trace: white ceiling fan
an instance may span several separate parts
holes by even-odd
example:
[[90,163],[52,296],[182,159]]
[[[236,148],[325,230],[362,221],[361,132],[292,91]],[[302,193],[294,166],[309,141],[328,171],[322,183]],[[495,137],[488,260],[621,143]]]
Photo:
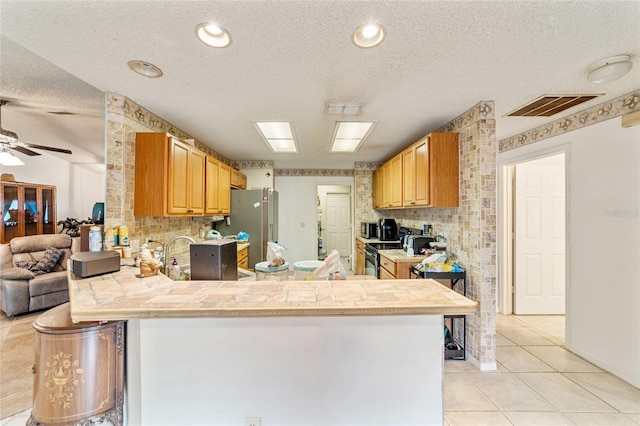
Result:
[[29,156],[36,156],[41,154],[31,149],[45,150],[67,154],[72,154],[71,150],[46,146],[19,141],[17,134],[9,130],[3,129],[1,123],[1,108],[9,102],[5,100],[0,100],[0,150],[4,150],[7,148],[17,151]]

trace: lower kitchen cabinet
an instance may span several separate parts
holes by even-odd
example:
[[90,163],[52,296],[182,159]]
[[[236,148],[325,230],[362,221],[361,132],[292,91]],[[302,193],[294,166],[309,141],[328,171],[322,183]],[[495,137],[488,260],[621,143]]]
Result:
[[238,249],[237,256],[237,267],[245,269],[249,269],[248,251],[249,247],[247,244],[246,246],[239,250]]
[[31,416],[27,422],[28,426],[43,425],[85,425],[108,422],[118,426],[123,424],[124,384],[124,321],[103,323],[91,322],[74,324],[71,320],[69,302],[42,313],[34,322],[35,334],[35,353],[33,403]]
[[[410,258],[406,260],[397,262],[388,257],[387,258],[384,254],[380,254],[380,279],[406,279],[410,278],[411,266],[415,263],[417,263],[419,259],[418,260]],[[384,274],[387,278],[382,278]]]
[[355,275],[365,275],[365,243],[357,239],[356,240],[355,266]]

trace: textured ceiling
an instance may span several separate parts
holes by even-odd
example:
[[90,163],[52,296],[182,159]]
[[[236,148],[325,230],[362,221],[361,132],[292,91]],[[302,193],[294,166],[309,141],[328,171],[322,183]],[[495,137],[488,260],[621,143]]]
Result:
[[[28,143],[79,144],[78,152],[93,151],[97,162],[104,157],[101,143],[57,138],[62,132],[47,128],[53,118],[74,120],[79,129],[89,124],[103,101],[98,91],[109,91],[127,96],[232,160],[274,160],[277,168],[353,168],[353,161],[384,161],[421,136],[442,126],[481,100],[495,101],[497,139],[503,139],[557,118],[502,117],[542,94],[601,93],[606,94],[564,113],[571,113],[640,88],[640,1],[559,2],[341,1],[44,1],[0,1],[0,6],[0,29],[2,36],[0,97],[12,100],[17,107],[3,110],[3,127],[15,132]],[[354,119],[378,121],[376,128],[355,155],[327,153],[336,117],[323,115],[327,101],[363,102],[363,113]],[[257,134],[251,120],[293,120],[300,149],[300,154],[272,154]],[[601,85],[590,84],[584,73],[589,64],[616,54],[632,54],[635,63],[631,72],[618,81]],[[214,20],[232,34],[233,44],[227,49],[208,48],[194,37],[195,25]],[[379,48],[357,49],[349,39],[357,25],[373,20],[385,26],[388,36]],[[149,80],[129,71],[127,61],[140,58],[161,67],[164,77]],[[32,121],[27,123],[26,111],[44,108],[84,111],[78,116],[29,115]],[[89,130],[76,132],[93,138]]]

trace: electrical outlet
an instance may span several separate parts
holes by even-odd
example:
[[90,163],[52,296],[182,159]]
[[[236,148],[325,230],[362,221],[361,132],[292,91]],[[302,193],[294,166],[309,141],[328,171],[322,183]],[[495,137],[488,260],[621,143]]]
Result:
[[244,422],[244,426],[261,426],[261,418],[259,417],[245,417]]

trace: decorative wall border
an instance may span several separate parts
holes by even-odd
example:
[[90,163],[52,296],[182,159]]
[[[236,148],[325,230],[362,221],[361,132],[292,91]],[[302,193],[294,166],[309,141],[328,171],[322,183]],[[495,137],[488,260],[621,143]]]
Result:
[[231,161],[231,166],[240,169],[274,169],[274,161],[268,160],[241,160],[239,161]]
[[110,113],[117,114],[124,113],[125,117],[132,119],[155,131],[168,133],[181,140],[194,139],[194,146],[198,149],[226,164],[231,165],[231,161],[203,143],[197,140],[182,130],[156,115],[150,111],[124,96],[109,92],[107,92],[107,109]]
[[286,176],[290,177],[297,176],[301,177],[312,176],[322,176],[345,177],[354,177],[354,170],[348,169],[274,169],[274,176]]
[[537,142],[555,136],[562,134],[603,121],[621,116],[636,110],[640,110],[640,89],[630,93],[581,111],[575,113],[503,140],[499,142],[498,152],[504,152]]
[[354,165],[354,170],[368,170],[373,171],[379,168],[382,164],[383,163],[371,162],[355,162]]
[[482,120],[490,120],[495,118],[494,107],[494,101],[481,101],[436,131],[441,132],[457,132],[466,127],[471,123],[478,122]]

